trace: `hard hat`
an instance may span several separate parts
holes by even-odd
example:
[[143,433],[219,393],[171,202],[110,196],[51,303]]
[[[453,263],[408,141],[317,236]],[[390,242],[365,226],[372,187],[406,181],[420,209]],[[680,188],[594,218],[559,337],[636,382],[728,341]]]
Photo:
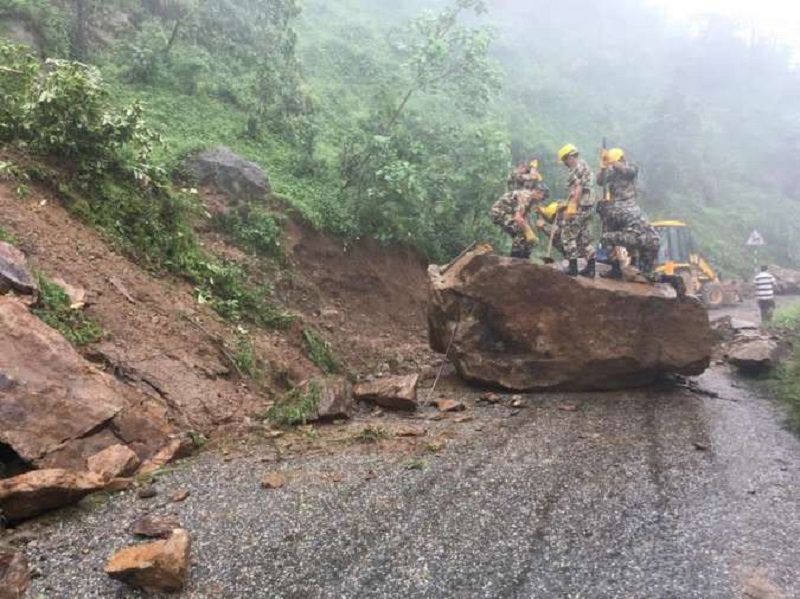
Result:
[[566,144],[560,149],[558,153],[558,157],[559,161],[563,161],[567,157],[571,155],[578,155],[578,149],[572,144]]
[[620,148],[613,148],[607,151],[607,158],[610,163],[617,162],[624,157],[624,151]]

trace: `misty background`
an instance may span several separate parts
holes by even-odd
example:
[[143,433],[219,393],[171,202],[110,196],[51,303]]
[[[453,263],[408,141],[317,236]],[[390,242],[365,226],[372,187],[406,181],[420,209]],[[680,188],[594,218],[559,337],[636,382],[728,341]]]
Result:
[[703,253],[726,275],[750,276],[754,258],[744,242],[754,228],[767,240],[761,257],[789,266],[800,267],[800,193],[796,185],[800,130],[800,89],[789,12],[770,19],[769,2],[749,21],[737,4],[646,2],[523,1],[311,0],[304,1],[208,0],[80,1],[0,0],[1,35],[33,45],[40,55],[76,58],[99,67],[118,102],[142,98],[150,121],[167,141],[154,155],[168,169],[189,151],[222,143],[265,166],[278,193],[318,227],[349,239],[366,236],[412,245],[436,261],[452,256],[474,240],[504,243],[487,216],[490,205],[504,189],[507,170],[516,160],[538,157],[554,197],[562,197],[566,171],[555,160],[559,146],[574,142],[596,170],[603,137],[640,166],[641,203],[652,219],[677,218],[690,223]]

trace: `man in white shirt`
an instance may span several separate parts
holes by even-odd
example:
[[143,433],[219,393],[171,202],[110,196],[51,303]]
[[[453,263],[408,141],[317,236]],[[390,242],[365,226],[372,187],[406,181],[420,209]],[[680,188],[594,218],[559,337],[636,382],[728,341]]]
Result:
[[761,272],[755,277],[754,281],[756,289],[756,295],[761,315],[761,319],[762,323],[767,323],[771,321],[774,313],[775,308],[774,293],[776,280],[768,271],[768,267],[765,265],[761,267]]

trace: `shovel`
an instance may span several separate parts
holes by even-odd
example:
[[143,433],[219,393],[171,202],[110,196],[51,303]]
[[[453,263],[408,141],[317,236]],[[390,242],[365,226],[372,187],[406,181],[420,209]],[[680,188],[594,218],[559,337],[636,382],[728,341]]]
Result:
[[551,229],[546,256],[543,259],[544,264],[550,264],[554,263],[554,259],[551,256],[554,242],[554,238],[557,227],[555,220],[551,227]]

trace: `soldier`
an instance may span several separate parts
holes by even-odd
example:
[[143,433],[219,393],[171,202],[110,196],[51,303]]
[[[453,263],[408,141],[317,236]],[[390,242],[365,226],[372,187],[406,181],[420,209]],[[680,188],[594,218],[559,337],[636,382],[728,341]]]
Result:
[[[570,143],[559,149],[558,158],[570,171],[567,192],[567,198],[559,218],[561,225],[561,241],[565,255],[569,262],[567,273],[571,276],[583,275],[592,279],[595,275],[595,260],[591,234],[589,228],[594,200],[592,189],[592,173],[588,165],[580,156],[577,148]],[[580,257],[586,258],[588,264],[579,274],[577,264]]]
[[[603,222],[602,245],[608,250],[615,246],[622,246],[633,256],[637,256],[637,265],[640,271],[647,276],[651,275],[656,265],[660,243],[659,235],[650,224],[648,218],[636,203],[636,184],[638,169],[636,165],[628,162],[622,149],[615,148],[604,151],[601,155],[602,168],[597,177],[597,184],[609,190],[598,208]],[[619,260],[612,260],[611,278],[622,279],[622,272]]]
[[[515,184],[522,184],[522,188],[511,190],[504,194],[491,208],[492,221],[512,237],[511,257],[526,259],[530,258],[533,245],[537,242],[537,237],[528,221],[528,216],[533,205],[546,199],[549,195],[549,191],[536,170],[532,168],[530,172],[524,174],[524,180],[521,176]],[[516,172],[511,174],[513,178]],[[511,184],[511,176],[508,183]]]

